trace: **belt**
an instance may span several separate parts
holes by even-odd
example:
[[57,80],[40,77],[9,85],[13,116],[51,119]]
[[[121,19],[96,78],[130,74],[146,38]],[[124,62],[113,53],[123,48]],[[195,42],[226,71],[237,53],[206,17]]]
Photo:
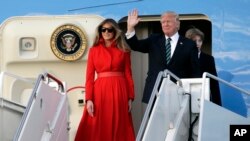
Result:
[[124,76],[124,72],[100,72],[102,73],[98,73],[98,77],[105,77],[118,76]]

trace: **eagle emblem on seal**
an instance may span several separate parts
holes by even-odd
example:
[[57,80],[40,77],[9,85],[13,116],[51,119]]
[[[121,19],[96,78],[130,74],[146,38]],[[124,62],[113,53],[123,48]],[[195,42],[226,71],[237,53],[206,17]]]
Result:
[[66,61],[72,61],[79,60],[83,55],[87,47],[87,39],[83,30],[79,27],[75,25],[71,24],[66,24],[57,28],[53,33],[51,37],[51,43],[50,41],[51,47],[51,49],[55,56],[60,59]]
[[63,49],[64,49],[69,52],[72,51],[74,51],[77,45],[77,43],[75,41],[76,37],[72,34],[69,33],[62,36],[64,37],[61,38],[62,42],[62,45],[61,45]]

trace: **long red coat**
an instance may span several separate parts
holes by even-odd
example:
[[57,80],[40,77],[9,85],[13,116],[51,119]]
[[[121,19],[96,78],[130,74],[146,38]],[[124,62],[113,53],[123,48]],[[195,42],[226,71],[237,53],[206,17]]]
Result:
[[[116,47],[114,45],[110,47],[105,47],[102,45],[101,45],[90,48],[87,65],[86,80],[86,95],[85,100],[92,100],[94,104],[94,117],[89,116],[85,106],[84,112],[80,123],[78,129],[76,136],[75,141],[135,141],[135,137],[132,120],[131,114],[128,110],[128,99],[134,99],[134,84],[132,78],[130,55],[130,52],[124,52],[120,50]],[[124,76],[97,77],[97,80],[95,74],[106,72],[111,72],[124,72]]]

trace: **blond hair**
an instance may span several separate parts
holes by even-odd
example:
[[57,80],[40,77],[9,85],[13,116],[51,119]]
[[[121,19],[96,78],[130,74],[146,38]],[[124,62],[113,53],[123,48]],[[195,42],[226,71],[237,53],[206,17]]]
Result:
[[186,31],[185,36],[187,38],[192,39],[196,36],[200,36],[201,40],[204,41],[205,36],[203,32],[197,28],[190,28],[190,29]]

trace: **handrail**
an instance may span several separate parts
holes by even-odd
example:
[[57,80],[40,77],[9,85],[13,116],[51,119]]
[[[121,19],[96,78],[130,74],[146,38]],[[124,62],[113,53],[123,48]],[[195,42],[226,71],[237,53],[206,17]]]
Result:
[[[44,73],[45,77],[46,75],[47,77],[53,79],[56,83],[57,81],[57,83],[60,87],[58,88],[61,88],[62,92],[65,92],[64,86],[62,82],[63,81],[61,81],[49,73]],[[58,91],[59,91],[59,90],[58,89]]]
[[[222,79],[218,77],[207,72],[204,72],[202,76],[203,81],[202,86],[201,98],[201,102],[200,106],[202,110],[204,108],[205,96],[205,89],[206,79],[207,77],[211,78],[215,80],[223,83],[230,87],[234,88],[235,89],[248,95],[250,95],[250,92],[247,91],[242,89],[243,88],[240,88],[237,86],[230,83],[229,82]],[[203,119],[204,113],[201,113],[199,118],[202,119]],[[200,125],[198,130],[201,131],[201,127]],[[202,140],[199,138],[202,136],[198,136],[198,140]]]
[[52,79],[56,82],[61,86],[62,92],[65,92],[64,86],[62,82],[50,74],[48,73],[43,73],[45,74],[40,74],[37,79],[34,87],[30,98],[27,105],[26,109],[23,115],[18,129],[14,137],[13,141],[19,140],[18,139],[19,134],[20,136],[21,128],[24,124],[31,108],[32,103],[33,105],[33,100],[36,99],[37,95],[36,91],[37,91],[39,87],[41,82],[44,81],[45,81],[45,77],[51,78]]
[[79,89],[85,89],[85,87],[83,86],[76,86],[69,88],[67,91],[67,93],[75,89],[81,88]]
[[165,69],[163,73],[164,75],[162,76],[167,77],[168,77],[169,80],[170,78],[170,76],[174,78],[176,81],[177,79],[177,81],[180,87],[181,85],[182,87],[182,83],[180,78],[170,71],[166,69],[166,71]]
[[29,100],[23,115],[18,128],[14,137],[13,141],[17,141],[18,139],[18,135],[20,134],[21,130],[21,128],[24,124],[26,119],[23,117],[27,117],[27,116],[30,110],[32,103],[33,103],[33,99],[37,98],[36,97],[36,91],[38,88],[39,86],[39,84],[43,79],[44,81],[44,77],[41,73],[38,77],[35,85]]
[[[204,72],[202,76],[203,80],[203,84],[204,84],[206,83],[205,78],[208,77],[209,77],[213,79],[223,83],[235,89],[237,89],[237,90],[250,96],[250,92],[238,87],[238,86],[231,84],[231,83],[220,78],[215,76],[216,75],[213,75],[207,72]],[[203,85],[202,89],[204,90],[205,86],[206,85]],[[205,90],[204,92],[203,90],[202,95],[204,95]]]
[[145,128],[147,122],[149,117],[149,112],[152,110],[150,109],[153,103],[155,95],[159,92],[158,91],[157,89],[160,83],[161,79],[162,75],[163,77],[163,73],[161,70],[158,75],[153,89],[148,105],[144,114],[143,120],[142,121],[141,126],[138,132],[136,139],[136,141],[140,141],[142,140],[142,136],[144,132]]
[[151,109],[152,106],[154,101],[154,97],[159,93],[158,91],[159,85],[161,85],[162,78],[168,77],[166,78],[170,79],[170,77],[171,77],[175,78],[179,83],[180,81],[180,85],[182,85],[180,78],[179,78],[170,71],[166,69],[167,70],[161,71],[159,72],[153,89],[151,96],[149,101],[145,112],[144,115],[141,125],[141,126],[138,132],[136,139],[136,141],[141,141],[142,139],[142,137],[144,133],[147,121],[148,121]]
[[[159,93],[158,89],[161,84],[162,78],[163,77],[170,79],[170,77],[172,77],[181,83],[181,79],[180,79],[169,71],[170,70],[166,70],[159,72],[159,73],[156,80],[151,96],[146,110],[144,116],[138,133],[136,139],[136,141],[140,141],[144,138],[143,137],[147,123],[150,117],[150,113],[152,109],[152,107],[154,103],[155,97],[157,97],[158,93]],[[206,81],[207,77],[208,77],[223,83],[239,91],[248,95],[250,95],[250,92],[238,87],[234,85],[229,82],[228,82],[209,73],[205,72],[202,76],[202,90],[201,97],[202,101],[201,102],[201,106],[203,106],[203,104],[205,97],[205,84],[209,81]]]

